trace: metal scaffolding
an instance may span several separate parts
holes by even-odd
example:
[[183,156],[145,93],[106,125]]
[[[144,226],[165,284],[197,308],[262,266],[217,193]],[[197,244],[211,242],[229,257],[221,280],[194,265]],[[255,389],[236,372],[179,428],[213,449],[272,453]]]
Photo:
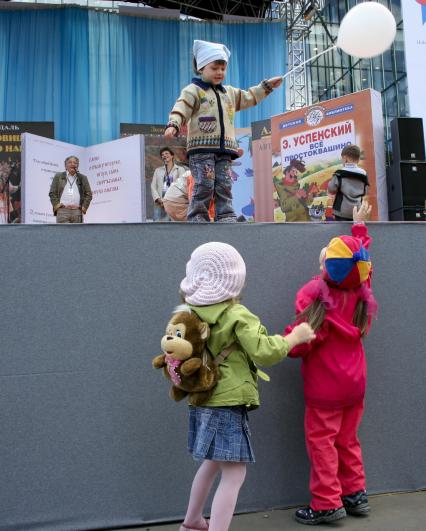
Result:
[[286,90],[287,98],[287,109],[292,110],[304,107],[308,104],[306,65],[298,68],[299,65],[305,62],[305,37],[308,24],[304,18],[303,13],[306,7],[304,0],[296,0],[288,3],[289,5],[286,11],[287,21],[288,71],[294,70],[288,79]]
[[[309,89],[308,76],[309,72],[306,65],[301,66],[307,58],[306,53],[307,48],[306,41],[310,28],[319,15],[321,18],[320,12],[324,5],[326,0],[288,0],[283,2],[274,2],[271,8],[271,19],[275,19],[279,18],[285,21],[287,26],[288,71],[292,72],[287,79],[286,94],[287,110],[292,110],[301,108],[312,103]],[[324,23],[322,19],[320,23]]]

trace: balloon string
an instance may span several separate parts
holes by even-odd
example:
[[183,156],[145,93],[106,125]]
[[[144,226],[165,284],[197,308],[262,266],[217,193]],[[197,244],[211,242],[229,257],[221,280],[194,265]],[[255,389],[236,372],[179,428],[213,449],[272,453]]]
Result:
[[313,56],[296,66],[288,72],[282,76],[283,80],[292,73],[299,68],[303,67],[306,64],[314,60],[324,54],[335,49],[337,49],[337,45],[334,45]]

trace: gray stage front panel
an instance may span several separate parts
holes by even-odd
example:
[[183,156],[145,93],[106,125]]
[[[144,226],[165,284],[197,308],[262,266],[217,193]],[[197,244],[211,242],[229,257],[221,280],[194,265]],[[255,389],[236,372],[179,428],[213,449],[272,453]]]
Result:
[[[196,468],[186,450],[187,406],[169,401],[167,380],[151,368],[151,358],[160,353],[160,339],[173,307],[179,303],[177,289],[191,251],[199,244],[212,240],[229,242],[241,252],[247,264],[247,284],[242,302],[259,315],[271,333],[281,333],[293,314],[293,299],[298,288],[317,271],[318,253],[331,237],[350,230],[350,224],[275,224],[197,225],[167,224],[127,225],[0,226],[1,310],[0,418],[2,433],[1,448],[0,530],[77,530],[124,526],[182,518],[185,511],[190,484]],[[369,224],[374,240],[371,249],[374,265],[374,290],[379,303],[379,317],[365,343],[368,360],[368,387],[365,413],[361,434],[370,493],[426,488],[425,438],[425,309],[425,225],[420,223]],[[270,369],[271,383],[260,382],[262,407],[250,414],[257,463],[250,467],[238,503],[238,511],[283,507],[308,501],[308,464],[304,448],[302,387],[298,361],[288,359]]]

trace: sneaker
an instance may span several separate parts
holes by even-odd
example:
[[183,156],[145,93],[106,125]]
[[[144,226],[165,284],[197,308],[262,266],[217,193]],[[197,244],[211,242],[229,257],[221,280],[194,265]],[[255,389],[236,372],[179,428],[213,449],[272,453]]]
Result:
[[371,509],[368,503],[368,498],[366,492],[362,490],[347,496],[343,496],[342,500],[347,513],[353,515],[364,515],[370,512]]
[[298,523],[309,525],[314,525],[331,522],[346,517],[346,511],[344,507],[334,509],[326,510],[313,510],[309,505],[307,507],[297,510],[295,514],[295,518]]

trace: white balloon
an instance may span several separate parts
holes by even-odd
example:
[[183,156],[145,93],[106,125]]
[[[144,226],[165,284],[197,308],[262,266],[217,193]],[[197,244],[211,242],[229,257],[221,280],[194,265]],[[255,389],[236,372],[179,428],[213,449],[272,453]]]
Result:
[[350,9],[343,19],[338,32],[337,46],[348,54],[361,58],[370,58],[381,54],[390,47],[396,35],[396,24],[394,16],[386,7],[379,3],[375,2],[363,2]]

